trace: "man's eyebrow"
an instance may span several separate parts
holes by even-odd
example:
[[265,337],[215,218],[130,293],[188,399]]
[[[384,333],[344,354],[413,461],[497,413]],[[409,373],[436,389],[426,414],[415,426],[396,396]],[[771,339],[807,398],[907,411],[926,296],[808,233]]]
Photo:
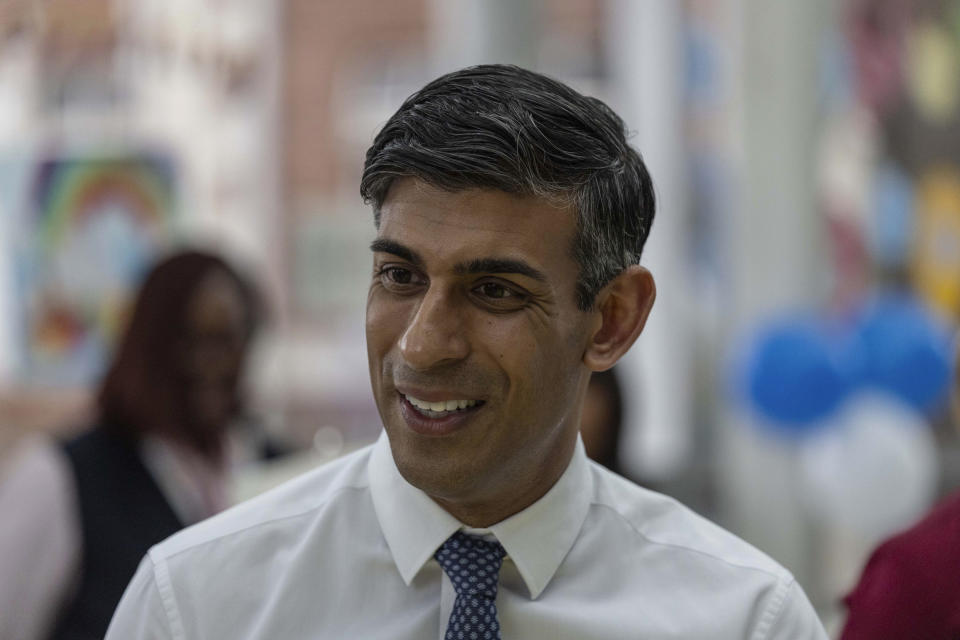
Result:
[[462,275],[468,274],[491,273],[514,274],[526,276],[543,283],[547,283],[547,277],[543,272],[520,260],[501,258],[482,258],[459,264],[454,267],[455,272]]
[[[456,264],[453,271],[459,275],[490,273],[522,275],[544,283],[548,281],[546,274],[521,260],[506,258],[487,257],[475,259],[468,262]],[[422,266],[423,261],[416,252],[400,243],[386,238],[378,238],[371,243],[370,247],[373,252],[382,252],[398,256],[416,266]]]
[[416,252],[409,248],[395,241],[383,238],[378,238],[371,243],[370,247],[371,251],[376,252],[388,253],[399,257],[411,263],[416,266],[422,266],[422,260]]

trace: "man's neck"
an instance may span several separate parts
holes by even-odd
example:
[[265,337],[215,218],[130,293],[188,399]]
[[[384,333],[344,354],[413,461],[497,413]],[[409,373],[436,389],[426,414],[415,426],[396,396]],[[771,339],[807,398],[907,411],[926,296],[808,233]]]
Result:
[[556,483],[567,469],[572,459],[577,441],[575,436],[554,458],[558,463],[545,469],[538,470],[538,475],[526,476],[522,473],[504,479],[498,491],[490,495],[472,499],[453,499],[437,496],[430,496],[436,503],[466,526],[477,528],[486,528],[496,524],[524,510],[542,498]]

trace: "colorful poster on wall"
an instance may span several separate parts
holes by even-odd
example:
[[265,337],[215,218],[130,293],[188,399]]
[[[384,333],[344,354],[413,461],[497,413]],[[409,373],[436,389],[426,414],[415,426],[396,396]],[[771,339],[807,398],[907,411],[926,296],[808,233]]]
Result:
[[176,215],[175,167],[168,157],[152,154],[117,157],[56,157],[38,161],[30,181],[20,235],[17,268],[20,301],[23,314],[21,332],[21,377],[25,383],[62,386],[92,383],[101,374],[115,336],[121,327],[132,291],[145,269],[170,240]]
[[933,168],[921,177],[918,185],[917,202],[917,222],[912,255],[912,278],[917,291],[946,318],[956,321],[960,313],[960,168],[948,165]]
[[836,300],[841,302],[863,297],[872,287],[910,289],[951,321],[960,322],[960,108],[960,0],[912,0],[885,2],[845,1],[837,43],[823,51],[824,108],[823,151],[819,159],[822,208],[832,231],[843,230],[843,234],[834,233],[834,271],[837,275]]

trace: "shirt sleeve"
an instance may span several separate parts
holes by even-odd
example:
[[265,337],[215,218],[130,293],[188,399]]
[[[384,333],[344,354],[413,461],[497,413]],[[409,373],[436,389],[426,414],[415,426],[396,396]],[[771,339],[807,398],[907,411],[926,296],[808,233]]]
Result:
[[71,591],[75,587],[80,558],[80,527],[77,516],[73,481],[66,459],[52,443],[43,440],[31,441],[15,452],[10,467],[0,480],[0,614],[0,638],[7,640],[34,640],[46,637]]
[[157,581],[153,563],[148,555],[142,561],[119,603],[105,636],[105,640],[183,640],[184,636],[180,633],[174,635]]
[[753,637],[757,640],[829,640],[826,632],[817,614],[800,586],[794,578],[780,583]]

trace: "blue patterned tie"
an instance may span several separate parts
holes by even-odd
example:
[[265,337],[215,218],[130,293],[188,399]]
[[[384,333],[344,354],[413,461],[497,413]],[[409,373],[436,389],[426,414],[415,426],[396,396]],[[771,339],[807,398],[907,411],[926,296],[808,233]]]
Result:
[[456,597],[445,635],[445,640],[501,640],[500,630],[495,602],[500,568],[506,552],[499,542],[487,540],[458,531],[447,540],[435,553],[435,557],[451,581],[456,591]]

